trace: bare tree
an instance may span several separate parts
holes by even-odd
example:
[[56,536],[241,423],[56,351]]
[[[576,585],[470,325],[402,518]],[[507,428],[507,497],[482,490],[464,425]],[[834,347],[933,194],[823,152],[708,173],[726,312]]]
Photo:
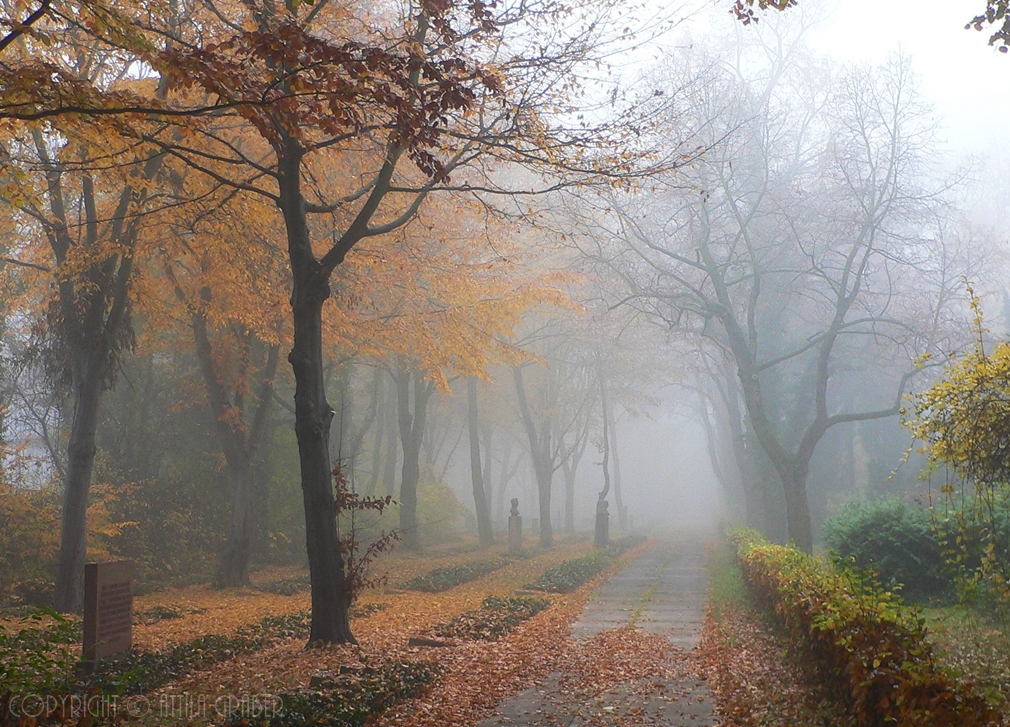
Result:
[[[596,262],[615,272],[625,282],[622,303],[638,308],[666,328],[701,337],[733,357],[749,428],[772,464],[783,489],[789,538],[809,552],[814,542],[805,482],[815,448],[831,426],[895,415],[905,386],[917,369],[916,356],[935,351],[940,320],[957,279],[938,221],[939,191],[923,186],[932,130],[928,113],[917,101],[908,62],[897,58],[880,68],[847,70],[832,84],[802,52],[801,42],[772,28],[771,44],[738,55],[736,69],[710,61],[711,76],[703,91],[688,98],[680,121],[694,124],[712,147],[703,161],[656,193],[636,198],[611,195],[584,224],[583,250]],[[868,371],[891,377],[892,399],[884,402],[832,397],[832,382]]]

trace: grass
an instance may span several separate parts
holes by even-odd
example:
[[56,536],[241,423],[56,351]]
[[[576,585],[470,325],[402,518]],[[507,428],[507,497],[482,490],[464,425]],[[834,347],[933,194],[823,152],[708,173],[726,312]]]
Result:
[[963,679],[971,682],[996,708],[1005,713],[1010,709],[1010,622],[971,606],[955,605],[944,607],[932,607],[924,609],[923,614],[942,665],[952,670]]
[[706,561],[706,567],[709,577],[710,599],[713,617],[717,623],[721,623],[723,611],[727,609],[738,611],[750,611],[753,607],[752,598],[742,576],[735,553],[731,547],[722,544],[710,549]]

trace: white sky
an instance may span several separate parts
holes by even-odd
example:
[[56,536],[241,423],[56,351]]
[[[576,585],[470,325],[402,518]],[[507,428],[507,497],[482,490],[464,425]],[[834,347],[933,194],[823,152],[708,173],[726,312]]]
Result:
[[982,154],[999,143],[1006,149],[1006,133],[1010,119],[1010,54],[1001,54],[987,44],[990,33],[964,29],[965,24],[985,7],[984,0],[830,0],[826,4],[834,18],[818,26],[811,44],[844,61],[876,63],[898,49],[912,57],[913,67],[921,78],[923,95],[933,104],[944,122],[944,135],[953,151]]
[[[939,115],[950,151],[960,154],[987,154],[997,147],[1010,154],[1008,135],[1010,116],[1010,54],[1001,54],[987,44],[990,33],[964,29],[966,23],[985,8],[985,0],[797,0],[802,8],[822,19],[807,36],[811,47],[826,53],[843,63],[878,63],[897,50],[909,56],[921,82],[920,91]],[[675,9],[666,7],[665,12],[684,18],[674,36],[686,30],[689,34],[728,33],[740,25],[729,12],[732,0],[685,0]],[[800,7],[788,10],[783,17],[799,19]],[[656,53],[642,50],[638,62]],[[645,0],[665,5],[664,0]]]

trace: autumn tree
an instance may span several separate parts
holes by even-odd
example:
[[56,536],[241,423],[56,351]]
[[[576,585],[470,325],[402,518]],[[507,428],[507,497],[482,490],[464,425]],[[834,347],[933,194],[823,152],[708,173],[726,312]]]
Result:
[[1010,573],[1010,536],[1005,517],[1010,481],[1007,456],[1010,446],[1010,345],[1005,340],[987,341],[980,301],[969,284],[968,292],[974,316],[974,342],[969,351],[947,364],[933,384],[914,395],[912,407],[901,412],[903,423],[923,445],[930,467],[946,469],[946,477],[933,508],[934,522],[950,566],[956,574],[961,598],[994,595],[997,603],[1008,598],[1007,577]]
[[[282,313],[287,284],[282,252],[277,249],[273,214],[260,198],[214,194],[213,185],[207,190],[186,190],[186,195],[201,200],[177,210],[166,223],[164,241],[148,264],[151,270],[138,294],[150,327],[167,329],[181,335],[180,326],[188,330],[203,381],[230,483],[231,512],[226,543],[220,561],[217,584],[229,587],[248,585],[248,570],[252,548],[253,498],[253,463],[264,438],[281,344],[286,337],[285,319]],[[187,184],[208,186],[206,178],[190,171]],[[184,183],[188,170],[183,165],[174,178]]]
[[[576,70],[601,58],[599,38],[610,32],[616,5],[586,2],[569,7],[545,0],[499,6],[429,2],[397,8],[354,9],[328,4],[194,4],[185,22],[157,24],[150,16],[139,23],[159,38],[172,39],[161,53],[149,43],[144,59],[171,91],[162,103],[130,104],[130,99],[107,99],[100,110],[86,101],[48,106],[9,73],[0,103],[6,118],[42,118],[74,108],[86,114],[149,113],[161,127],[142,132],[143,140],[223,185],[262,196],[279,210],[284,226],[292,284],[293,349],[288,357],[296,377],[295,407],[312,589],[311,642],[351,641],[333,505],[329,444],[332,410],[326,397],[323,370],[323,305],[331,297],[331,276],[360,241],[392,232],[413,219],[426,200],[440,189],[514,192],[484,174],[494,161],[545,164],[561,173],[543,185],[567,184],[592,173],[616,179],[630,172],[642,146],[612,158],[602,156],[616,138],[633,139],[634,130],[622,123],[587,123],[567,97],[580,84]],[[538,48],[532,63],[524,49]],[[626,34],[616,30],[612,36],[622,43]],[[243,142],[255,134],[258,144]]]
[[[356,324],[342,326],[349,341],[376,364],[385,366],[395,386],[402,466],[399,492],[400,524],[406,548],[421,548],[421,525],[417,519],[417,491],[422,471],[421,453],[427,446],[428,467],[434,465],[434,444],[430,405],[434,397],[452,395],[452,383],[456,378],[486,377],[489,364],[518,360],[523,354],[510,344],[526,310],[539,304],[564,304],[563,275],[536,272],[530,254],[508,238],[511,225],[487,218],[480,206],[450,196],[437,211],[424,212],[395,239],[364,241],[339,272],[346,292],[375,288],[385,293],[371,296],[368,303],[344,310],[341,316],[355,316]],[[486,511],[483,517],[486,539],[491,527]],[[475,499],[477,512],[487,507]]]
[[[21,226],[21,241],[11,246],[5,273],[21,277],[22,290],[47,281],[52,295],[45,303],[45,316],[37,322],[44,356],[54,384],[70,391],[70,430],[64,488],[62,535],[55,601],[57,608],[71,612],[81,607],[87,533],[85,517],[95,450],[95,434],[102,393],[114,381],[117,356],[131,345],[130,292],[142,226],[154,204],[152,190],[161,169],[162,157],[153,149],[117,133],[117,128],[102,124],[87,127],[72,119],[63,125],[58,121],[10,126],[0,146],[6,186],[5,205]],[[124,76],[129,62],[108,52],[84,47],[82,38],[69,37],[56,56],[67,65],[66,72],[86,67],[88,84],[111,85]]]

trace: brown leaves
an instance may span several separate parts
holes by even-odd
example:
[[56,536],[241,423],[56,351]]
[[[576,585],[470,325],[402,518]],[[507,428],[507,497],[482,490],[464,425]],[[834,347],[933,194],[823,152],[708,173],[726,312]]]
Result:
[[828,700],[822,689],[796,665],[783,660],[785,645],[754,613],[724,606],[717,621],[711,609],[706,616],[700,647],[700,663],[716,699],[722,727],[793,727],[797,725],[833,724],[839,727],[855,725],[854,719],[844,717],[841,711]]
[[276,28],[237,32],[223,41],[200,48],[166,50],[153,60],[176,89],[198,88],[216,98],[219,108],[230,108],[254,125],[261,137],[278,147],[285,135],[298,138],[306,149],[349,141],[375,130],[382,130],[393,144],[402,147],[426,176],[439,182],[447,177],[446,169],[433,150],[440,149],[451,115],[470,107],[481,93],[500,93],[500,83],[494,74],[460,57],[431,57],[411,45],[387,48],[346,40],[329,41],[312,35],[300,25],[285,22]]

